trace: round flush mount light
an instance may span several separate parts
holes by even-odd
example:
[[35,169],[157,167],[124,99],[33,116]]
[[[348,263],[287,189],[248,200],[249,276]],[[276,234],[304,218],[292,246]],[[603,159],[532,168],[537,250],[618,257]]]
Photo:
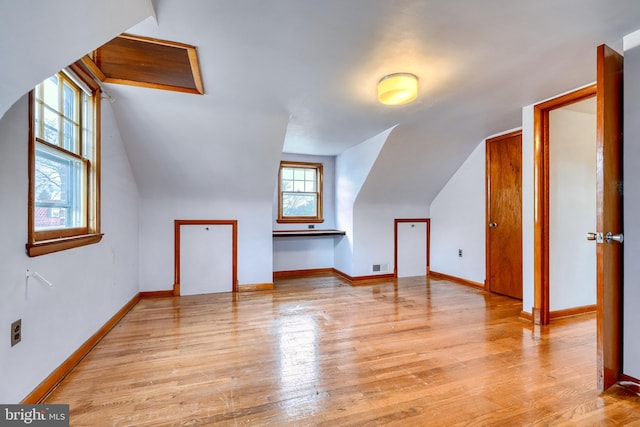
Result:
[[378,84],[378,99],[382,104],[391,105],[399,105],[408,103],[416,99],[418,90],[418,79],[416,75],[409,73],[394,73],[381,78]]

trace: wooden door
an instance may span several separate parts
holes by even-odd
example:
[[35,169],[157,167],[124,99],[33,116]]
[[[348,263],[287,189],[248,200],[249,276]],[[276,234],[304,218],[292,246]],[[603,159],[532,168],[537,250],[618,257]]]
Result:
[[622,204],[622,129],[621,125],[622,109],[622,73],[623,57],[607,46],[603,45],[597,48],[597,164],[596,181],[597,203],[596,211],[597,219],[597,232],[603,233],[604,238],[596,240],[596,273],[598,306],[597,325],[597,345],[598,387],[602,392],[616,383],[621,372],[621,303],[622,271],[622,245],[614,240],[606,241],[607,232],[616,235],[622,232],[621,208]]
[[518,131],[486,140],[487,213],[486,238],[486,290],[515,298],[522,299],[522,162],[521,131]]

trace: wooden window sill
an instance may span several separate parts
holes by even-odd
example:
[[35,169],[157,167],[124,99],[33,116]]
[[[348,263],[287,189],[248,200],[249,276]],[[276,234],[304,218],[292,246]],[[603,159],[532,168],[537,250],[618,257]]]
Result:
[[35,243],[26,243],[26,252],[29,257],[33,257],[74,248],[97,243],[101,241],[103,234],[85,234],[87,235],[82,235],[65,238],[35,242]]

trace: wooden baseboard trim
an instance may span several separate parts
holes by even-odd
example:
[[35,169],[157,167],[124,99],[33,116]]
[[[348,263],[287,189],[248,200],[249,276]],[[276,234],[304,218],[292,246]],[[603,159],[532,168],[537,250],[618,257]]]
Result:
[[160,290],[158,291],[150,291],[140,292],[139,297],[140,295],[140,299],[158,298],[169,297],[174,297],[174,293],[173,290]]
[[438,272],[432,270],[429,272],[429,276],[438,279],[442,279],[451,281],[456,283],[473,287],[483,289],[484,291],[485,287],[484,284],[466,279],[461,278]]
[[239,285],[238,288],[238,292],[251,292],[255,291],[272,290],[275,288],[274,283],[263,283],[259,284],[251,284]]
[[554,311],[549,311],[549,319],[555,319],[575,316],[590,313],[595,313],[597,309],[597,305],[589,305],[587,306],[583,306]]
[[362,276],[350,276],[335,268],[323,268],[319,269],[296,270],[284,271],[278,271],[273,273],[274,280],[281,279],[294,278],[335,275],[347,281],[351,286],[360,286],[367,285],[394,280],[395,276],[393,273],[376,275]]
[[317,276],[321,276],[334,274],[334,268],[321,268],[319,269],[307,269],[299,270],[277,271],[273,272],[273,276],[274,280],[280,279],[295,278]]
[[532,322],[533,322],[533,315],[534,314],[523,311],[521,311],[520,314],[520,318],[527,321]]
[[637,394],[640,394],[640,380],[631,376],[625,374],[621,374],[618,383],[620,386]]
[[28,395],[22,400],[21,404],[37,404],[46,398],[55,388],[77,365],[100,341],[140,300],[140,293],[138,293],[123,307],[114,315],[95,333],[43,381]]
[[388,282],[391,280],[396,280],[396,276],[392,273],[375,275],[361,276],[351,276],[339,270],[334,268],[333,273],[337,276],[349,282],[350,286],[363,286],[382,283],[383,282]]
[[332,269],[333,274],[349,282],[353,282],[353,278],[345,273],[339,270],[334,268],[335,269]]

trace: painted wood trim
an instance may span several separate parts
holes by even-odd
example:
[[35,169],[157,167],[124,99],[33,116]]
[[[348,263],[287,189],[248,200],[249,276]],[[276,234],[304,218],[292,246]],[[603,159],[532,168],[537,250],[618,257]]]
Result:
[[430,271],[429,276],[436,279],[440,279],[447,280],[460,284],[474,287],[476,288],[485,289],[485,284],[454,276],[434,271]]
[[550,187],[549,170],[549,115],[550,111],[596,96],[597,86],[594,84],[541,103],[534,106],[534,307],[539,315],[533,317],[537,324],[548,324],[550,320],[549,301],[549,191]]
[[307,269],[297,270],[275,271],[273,272],[273,276],[274,280],[279,279],[283,279],[305,277],[322,276],[335,274],[335,270],[332,268],[321,268],[317,269]]
[[274,283],[259,283],[257,284],[249,284],[239,285],[238,288],[238,292],[251,292],[256,291],[271,290],[275,289],[275,287]]
[[22,400],[21,404],[35,404],[40,402],[46,398],[55,388],[77,365],[137,303],[141,300],[139,292],[123,307],[115,314],[95,333],[58,367],[28,395]]
[[426,222],[426,265],[425,274],[429,275],[430,267],[430,218],[395,218],[394,221],[394,269],[393,274],[397,279],[398,271],[397,267],[398,265],[398,227],[399,223],[422,222]]
[[560,310],[550,311],[549,315],[550,319],[555,319],[575,316],[590,313],[595,313],[597,310],[597,305],[588,305],[586,306],[582,306],[565,309]]
[[173,290],[160,290],[156,291],[148,291],[140,292],[139,297],[140,295],[140,299],[162,298],[167,297],[171,297],[175,296]]
[[174,279],[173,292],[174,296],[180,296],[180,227],[183,225],[231,225],[232,229],[232,292],[237,292],[238,290],[237,268],[238,234],[238,220],[180,220],[176,219],[174,222]]

